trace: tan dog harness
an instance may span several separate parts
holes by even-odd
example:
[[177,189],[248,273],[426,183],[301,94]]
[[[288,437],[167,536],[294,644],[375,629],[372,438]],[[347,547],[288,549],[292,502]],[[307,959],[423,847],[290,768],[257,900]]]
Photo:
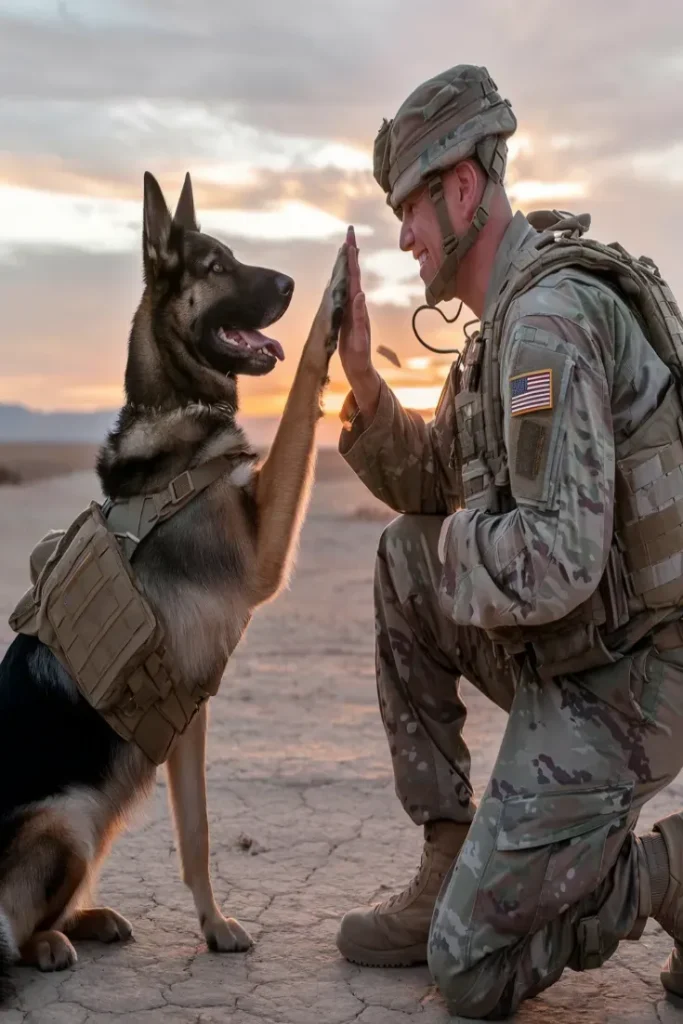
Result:
[[[215,694],[218,684],[189,686],[179,674],[164,643],[163,630],[136,579],[131,560],[139,543],[158,525],[170,518],[213,482],[235,467],[234,453],[211,460],[174,478],[163,491],[119,500],[92,503],[65,531],[51,531],[33,550],[30,557],[32,584],[9,618],[13,631],[36,637],[50,648],[78,686],[80,693],[124,740],[135,742],[152,762],[159,765],[169,757],[175,741],[187,728],[204,701]],[[255,453],[244,451],[241,457],[255,459]]]

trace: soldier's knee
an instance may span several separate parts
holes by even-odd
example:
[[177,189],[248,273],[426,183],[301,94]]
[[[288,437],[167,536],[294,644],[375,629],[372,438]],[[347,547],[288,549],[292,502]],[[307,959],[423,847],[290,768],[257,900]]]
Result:
[[433,979],[452,1015],[475,1019],[506,1019],[514,1010],[507,997],[510,979],[505,976],[504,964],[496,954],[488,954],[472,966],[469,961],[455,950],[448,947],[444,939],[431,939],[428,949],[428,965]]
[[413,541],[420,533],[420,522],[423,517],[416,515],[402,514],[393,519],[384,529],[381,535],[379,543],[379,555],[385,554],[388,549],[395,544],[402,544]]
[[399,515],[384,529],[380,540],[376,568],[376,593],[383,604],[384,596],[390,594],[403,604],[411,595],[420,594],[425,595],[434,589],[434,576],[436,572],[438,537],[442,518],[435,516],[413,515]]

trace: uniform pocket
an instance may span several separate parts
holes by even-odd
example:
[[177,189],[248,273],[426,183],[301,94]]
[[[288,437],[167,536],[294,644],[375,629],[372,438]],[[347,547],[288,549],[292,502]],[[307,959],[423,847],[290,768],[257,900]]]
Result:
[[608,837],[616,830],[626,828],[632,797],[633,785],[624,784],[557,790],[528,797],[512,797],[503,802],[496,841],[496,852],[487,865],[479,897],[495,910],[493,916],[487,914],[486,903],[479,902],[479,910],[497,930],[522,936],[533,932],[594,891],[603,876],[605,847]]
[[630,807],[633,787],[629,782],[625,784],[547,792],[529,797],[510,797],[504,803],[496,846],[498,850],[523,850],[570,840],[588,833],[603,824],[605,818],[616,819],[627,813]]

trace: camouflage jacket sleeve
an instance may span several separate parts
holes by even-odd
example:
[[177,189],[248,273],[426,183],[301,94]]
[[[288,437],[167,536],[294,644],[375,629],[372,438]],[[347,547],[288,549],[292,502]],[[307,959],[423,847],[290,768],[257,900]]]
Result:
[[507,324],[501,351],[501,386],[505,443],[508,456],[511,490],[517,507],[507,514],[494,515],[476,510],[459,511],[445,521],[441,541],[444,564],[440,590],[441,605],[456,622],[485,628],[545,624],[562,618],[591,596],[601,579],[611,545],[615,475],[615,455],[609,380],[603,356],[609,341],[580,320],[551,314],[531,315],[527,312]]
[[343,430],[340,438],[339,449],[344,459],[373,494],[396,511],[405,513],[446,514],[459,506],[459,475],[456,458],[453,377],[453,369],[444,387],[433,421],[427,424],[419,414],[404,409],[390,388],[382,381],[378,407],[373,421],[366,426],[359,415],[354,419],[349,430]]

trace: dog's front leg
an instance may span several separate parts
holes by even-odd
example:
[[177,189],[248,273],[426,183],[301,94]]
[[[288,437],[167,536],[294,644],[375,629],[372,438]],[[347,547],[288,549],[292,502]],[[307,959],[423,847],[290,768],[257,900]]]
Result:
[[346,301],[348,272],[346,244],[340,249],[332,274],[304,348],[280,424],[266,460],[257,477],[255,496],[258,510],[257,561],[256,584],[253,605],[257,605],[273,597],[286,579],[291,556],[296,546],[309,495],[315,461],[315,428],[321,415],[320,400],[327,378],[329,360],[336,349],[339,329]]
[[177,829],[183,881],[191,890],[205,939],[211,950],[223,952],[245,951],[253,944],[251,938],[236,920],[224,918],[215,901],[209,872],[209,835],[206,793],[205,765],[206,733],[208,713],[205,703],[184,734],[178,741],[167,763],[171,803]]

